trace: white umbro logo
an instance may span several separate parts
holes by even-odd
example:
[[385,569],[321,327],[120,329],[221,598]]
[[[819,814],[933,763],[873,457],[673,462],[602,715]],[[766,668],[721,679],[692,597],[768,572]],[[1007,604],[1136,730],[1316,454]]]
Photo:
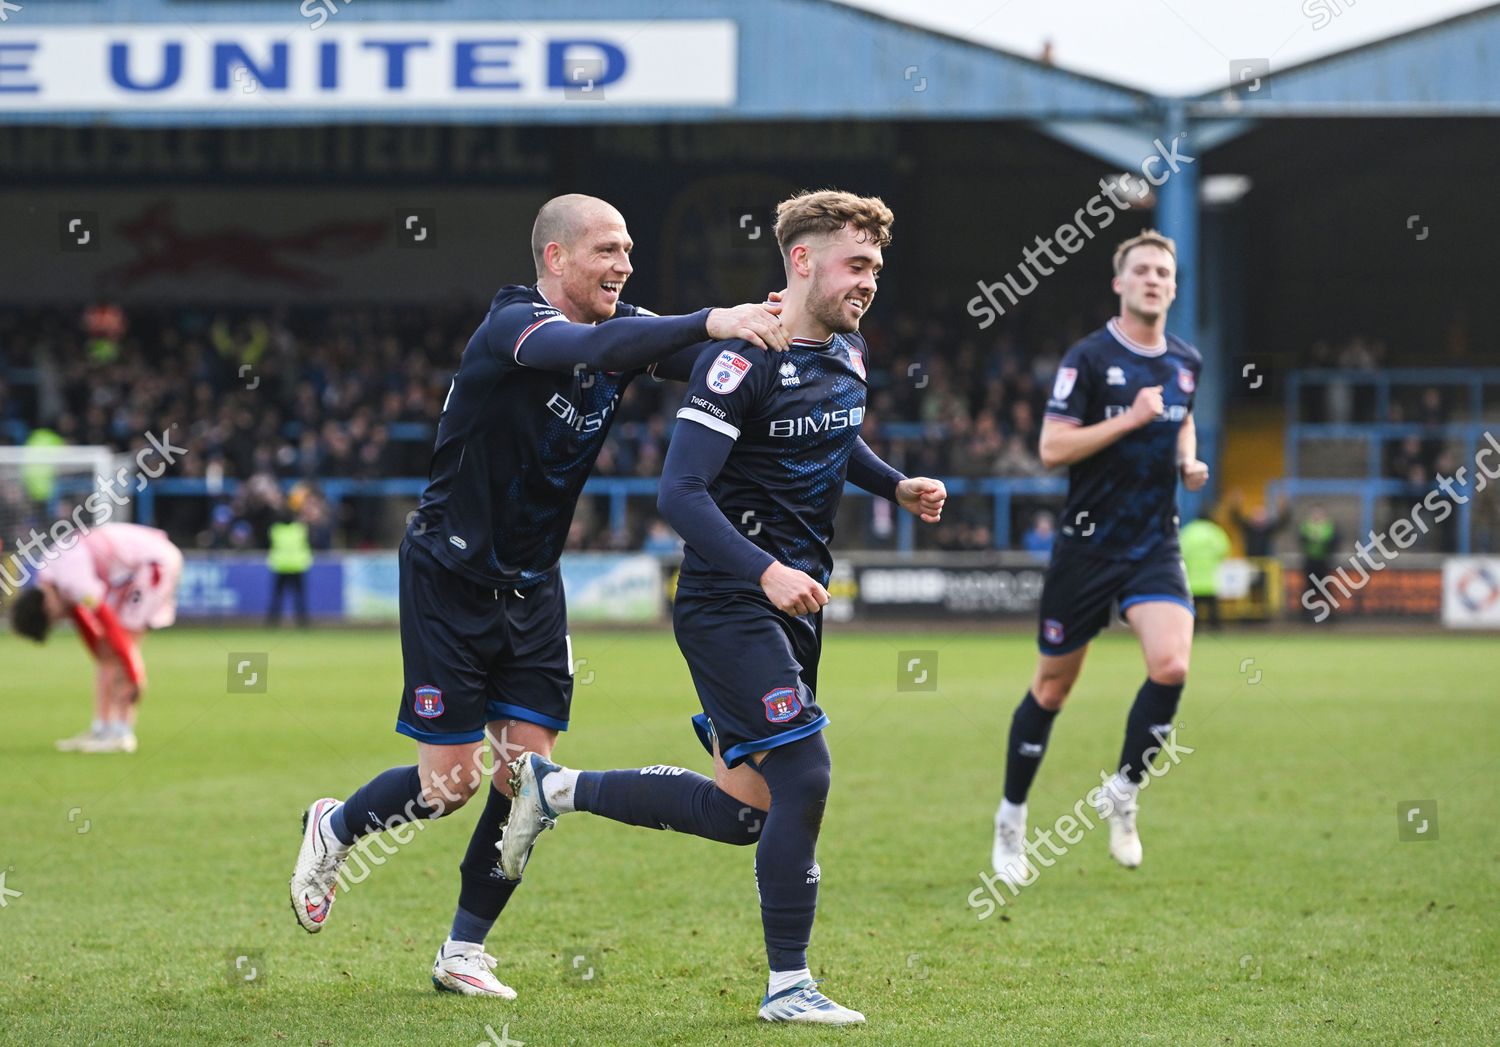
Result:
[[1018,755],[1029,757],[1041,757],[1044,752],[1044,745],[1035,743],[1021,743],[1018,747]]
[[467,544],[465,540],[458,536],[450,536],[449,542],[457,548],[463,550],[467,548]]
[[1122,368],[1116,366],[1107,368],[1106,377],[1106,384],[1113,386],[1121,386],[1126,384],[1126,380]]
[[800,386],[800,378],[797,374],[796,366],[790,361],[785,361],[778,370],[781,376],[781,385],[784,387]]

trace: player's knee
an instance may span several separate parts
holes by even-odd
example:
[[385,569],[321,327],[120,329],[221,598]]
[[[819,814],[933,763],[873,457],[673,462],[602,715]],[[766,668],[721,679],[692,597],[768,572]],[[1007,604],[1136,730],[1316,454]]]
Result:
[[476,769],[461,771],[456,768],[452,772],[433,774],[428,777],[423,790],[423,802],[435,812],[433,818],[440,818],[450,814],[467,804],[477,792],[484,779],[482,774]]
[[788,806],[794,808],[806,821],[808,829],[816,834],[820,828],[831,785],[831,755],[820,732],[799,741],[774,749],[767,753],[759,767],[770,789],[773,807]]
[[1179,686],[1185,683],[1189,667],[1189,657],[1185,654],[1174,654],[1154,661],[1149,670],[1149,677],[1158,683],[1170,686]]
[[1032,694],[1038,705],[1049,711],[1059,710],[1065,703],[1075,682],[1076,677],[1066,676],[1046,676],[1040,675],[1033,681]]

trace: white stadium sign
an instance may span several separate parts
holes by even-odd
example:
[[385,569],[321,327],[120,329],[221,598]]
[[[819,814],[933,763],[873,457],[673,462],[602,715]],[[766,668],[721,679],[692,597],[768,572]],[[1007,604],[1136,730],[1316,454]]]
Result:
[[391,108],[483,108],[600,103],[631,106],[726,107],[736,102],[736,23],[726,20],[602,22],[361,22],[330,20],[315,26],[310,22],[280,23],[8,28],[0,43],[0,111],[106,111],[255,108],[271,111],[330,107]]
[[1477,628],[1500,629],[1500,558],[1452,557],[1444,561],[1442,618],[1444,625],[1453,628]]

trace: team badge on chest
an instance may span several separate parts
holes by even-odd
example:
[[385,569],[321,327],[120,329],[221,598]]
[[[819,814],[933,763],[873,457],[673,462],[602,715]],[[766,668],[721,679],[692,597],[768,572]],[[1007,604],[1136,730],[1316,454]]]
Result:
[[1193,373],[1189,370],[1185,368],[1178,368],[1178,387],[1185,393],[1190,394],[1194,392],[1195,388],[1195,379]]
[[727,350],[722,352],[709,371],[707,384],[712,391],[721,394],[727,394],[736,389],[753,365],[748,360],[736,353]]

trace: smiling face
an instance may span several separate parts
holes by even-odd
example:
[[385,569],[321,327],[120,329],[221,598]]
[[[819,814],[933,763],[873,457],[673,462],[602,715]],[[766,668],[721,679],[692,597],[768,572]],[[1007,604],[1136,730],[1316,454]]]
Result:
[[607,319],[614,315],[624,284],[633,271],[629,256],[633,246],[623,218],[616,210],[593,214],[576,240],[565,250],[561,276],[563,294],[580,315],[573,317],[581,322],[592,323]]
[[1165,315],[1176,296],[1176,264],[1173,255],[1161,247],[1150,244],[1144,244],[1130,249],[1122,260],[1120,272],[1113,280],[1113,289],[1120,295],[1122,312],[1131,314],[1148,325],[1154,325]]
[[634,246],[619,210],[593,197],[569,196],[548,203],[539,217],[533,247],[538,256],[538,281],[549,302],[575,322],[596,323],[615,315],[623,286],[633,271],[629,256]]
[[839,333],[856,332],[876,293],[878,276],[883,266],[883,256],[880,248],[872,243],[868,234],[849,223],[837,231],[793,248],[793,263],[804,262],[809,270],[806,303],[809,315],[829,331]]

